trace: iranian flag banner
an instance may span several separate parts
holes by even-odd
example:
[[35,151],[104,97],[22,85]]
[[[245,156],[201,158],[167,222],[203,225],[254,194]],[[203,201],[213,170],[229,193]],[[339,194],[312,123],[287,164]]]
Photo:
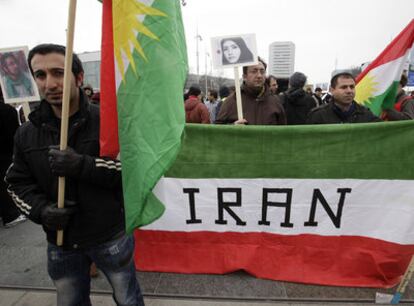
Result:
[[136,265],[139,270],[186,273],[227,273],[242,269],[259,278],[316,284],[346,286],[391,287],[399,282],[409,263],[414,251],[414,121],[343,125],[288,126],[228,126],[186,125],[181,150],[174,164],[159,181],[154,189],[154,204],[160,201],[167,207],[162,217],[151,224],[136,231]]
[[165,206],[154,200],[148,206],[148,199],[153,197],[151,190],[165,171],[169,168],[178,153],[185,121],[182,92],[187,74],[187,54],[179,0],[103,0],[103,24],[101,74],[101,155],[114,157],[121,153],[123,182],[126,217],[126,227],[129,232],[137,227],[151,222],[163,213]]
[[355,100],[359,103],[364,105],[371,109],[374,114],[380,115],[383,109],[391,108],[394,106],[399,82],[405,65],[408,58],[413,47],[414,39],[414,18],[406,27],[386,48],[357,78],[356,93]]

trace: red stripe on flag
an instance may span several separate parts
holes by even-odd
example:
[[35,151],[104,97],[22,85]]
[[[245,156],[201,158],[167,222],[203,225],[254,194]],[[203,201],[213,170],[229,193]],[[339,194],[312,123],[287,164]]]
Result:
[[101,77],[100,110],[101,119],[100,124],[100,151],[101,156],[108,156],[115,158],[119,152],[118,129],[117,106],[117,100],[115,82],[114,48],[113,35],[112,4],[112,0],[103,0],[103,10],[102,25],[101,68],[100,79]]
[[138,230],[135,233],[135,262],[138,270],[148,271],[187,273],[223,274],[239,270],[243,270],[259,278],[314,284],[342,286],[367,287],[379,287],[388,288],[395,285],[399,282],[407,267],[414,252],[414,245],[401,245],[370,238],[353,236],[322,236],[306,234],[290,236],[265,233],[205,232],[177,232]]
[[373,69],[388,62],[395,60],[401,57],[406,54],[407,50],[411,48],[414,42],[414,18],[403,30],[383,51],[357,78],[356,83],[363,79],[368,72]]

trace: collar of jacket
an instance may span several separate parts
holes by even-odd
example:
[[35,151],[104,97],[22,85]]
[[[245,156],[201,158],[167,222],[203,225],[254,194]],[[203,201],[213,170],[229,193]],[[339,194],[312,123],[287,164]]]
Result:
[[[48,126],[56,127],[56,122],[60,120],[55,116],[53,111],[49,103],[44,99],[43,99],[38,107],[33,111],[29,115],[29,119],[36,127],[40,127],[43,124],[50,125]],[[80,98],[79,105],[79,109],[77,113],[79,113],[81,120],[86,120],[88,116],[89,112],[89,108],[90,106],[88,101],[83,91],[84,90],[79,89],[80,94],[79,97]]]
[[336,105],[335,101],[334,100],[331,102],[333,111],[342,119],[346,119],[349,117],[354,113],[356,113],[360,111],[360,108],[359,110],[358,105],[354,100],[352,103],[350,107],[347,111],[343,111],[340,107]]
[[285,96],[290,100],[295,100],[305,96],[306,94],[306,92],[302,89],[304,88],[291,88],[286,91]]
[[267,91],[267,88],[265,84],[261,89],[258,88],[250,87],[243,83],[241,87],[241,91],[250,96],[258,100],[263,100],[263,98],[265,95]]

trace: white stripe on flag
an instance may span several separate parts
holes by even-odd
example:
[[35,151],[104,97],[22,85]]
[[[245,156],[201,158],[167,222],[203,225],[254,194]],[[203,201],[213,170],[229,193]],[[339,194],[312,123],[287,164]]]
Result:
[[[401,244],[414,244],[414,181],[402,180],[325,179],[188,179],[162,178],[152,191],[166,207],[164,215],[158,220],[142,229],[173,231],[254,232],[264,232],[288,235],[309,234],[328,236],[348,235],[369,237]],[[223,218],[228,224],[216,224],[219,219],[218,188],[241,188],[241,207],[231,206],[231,210],[246,225],[237,225],[236,220],[227,210],[223,210]],[[273,191],[268,193],[267,201],[285,203],[287,199],[287,189],[292,191],[290,219],[288,223],[292,223],[294,227],[285,227],[280,224],[285,223],[286,207],[267,206],[267,217],[263,219],[263,188],[281,189],[278,194]],[[312,225],[304,225],[312,219],[312,201],[317,189],[321,190],[316,202],[316,208]],[[236,194],[233,192],[223,193],[223,202],[236,202]],[[189,200],[191,192],[194,196],[194,219],[191,218]],[[342,217],[338,217],[338,205],[342,193],[343,197]],[[331,210],[331,216],[328,216],[328,209],[321,204],[323,197]],[[201,219],[201,223],[191,223],[187,224],[187,220]],[[270,225],[258,224],[262,220],[270,221]],[[184,192],[184,188],[200,190],[198,192],[188,191]],[[340,226],[334,224],[340,220]]]
[[378,96],[382,94],[387,90],[388,90],[391,85],[394,81],[398,81],[400,80],[403,67],[407,59],[411,49],[408,49],[405,55],[401,57],[372,69],[367,75],[374,77],[375,87],[374,85],[375,90],[372,94],[372,96]]

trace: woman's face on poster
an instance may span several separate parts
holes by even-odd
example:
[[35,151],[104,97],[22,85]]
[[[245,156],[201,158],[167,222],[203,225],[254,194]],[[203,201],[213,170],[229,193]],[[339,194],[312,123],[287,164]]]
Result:
[[241,50],[239,46],[232,40],[225,40],[227,41],[223,42],[223,54],[226,59],[229,63],[233,64],[238,62],[241,54]]

